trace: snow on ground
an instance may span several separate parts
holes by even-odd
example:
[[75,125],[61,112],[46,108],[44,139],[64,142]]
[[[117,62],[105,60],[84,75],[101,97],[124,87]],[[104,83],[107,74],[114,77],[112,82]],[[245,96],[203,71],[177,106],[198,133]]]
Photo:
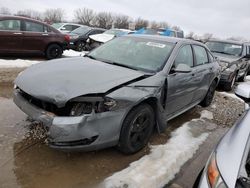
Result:
[[72,57],[83,56],[86,52],[85,51],[81,52],[76,51],[72,50],[66,50],[63,52],[63,56],[66,57]]
[[[11,59],[0,59],[0,68],[23,68],[28,67],[34,64],[36,64],[42,62],[42,61],[29,60],[21,59],[9,60]],[[87,52],[79,52],[72,50],[65,50],[63,54],[63,57],[75,57],[82,56]]]
[[203,119],[207,119],[212,120],[213,118],[213,113],[207,110],[203,110],[201,113],[201,117],[199,118]]
[[218,92],[221,94],[225,96],[233,98],[241,101],[244,102],[244,101],[233,93],[222,92]]
[[12,60],[0,59],[0,68],[19,68],[28,67],[34,64],[40,63],[40,61],[36,61],[26,60],[20,59]]
[[102,187],[109,188],[125,187],[132,188],[161,188],[172,180],[179,171],[184,163],[191,159],[194,154],[198,149],[201,144],[205,141],[209,133],[207,131],[197,131],[200,133],[195,135],[191,134],[202,128],[205,129],[206,123],[204,118],[209,119],[213,119],[213,114],[208,111],[202,111],[200,119],[195,119],[182,125],[182,126],[173,132],[169,141],[164,145],[151,146],[151,153],[132,163],[125,169],[112,175],[112,176],[107,178],[103,183]]

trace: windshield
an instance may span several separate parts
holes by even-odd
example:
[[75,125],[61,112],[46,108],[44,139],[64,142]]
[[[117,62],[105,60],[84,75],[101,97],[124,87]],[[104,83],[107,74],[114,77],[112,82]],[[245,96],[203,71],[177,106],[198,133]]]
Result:
[[220,42],[214,42],[210,41],[206,43],[206,44],[211,51],[211,52],[227,54],[228,55],[240,56],[242,52],[242,45],[232,43]]
[[90,31],[92,29],[88,27],[80,27],[76,29],[71,32],[71,33],[75,34],[79,34],[83,35]]
[[55,23],[51,25],[53,26],[53,27],[57,29],[58,29],[65,24],[61,23]]
[[147,72],[156,72],[162,69],[171,53],[174,46],[174,44],[162,41],[148,39],[129,37],[122,37],[113,40],[97,48],[91,52],[88,56],[91,58],[99,60],[105,62],[122,66],[127,67],[132,69],[141,70]]
[[127,34],[128,34],[128,32],[115,29],[111,29],[109,30],[108,30],[103,33],[108,34],[109,34],[117,36],[121,36]]

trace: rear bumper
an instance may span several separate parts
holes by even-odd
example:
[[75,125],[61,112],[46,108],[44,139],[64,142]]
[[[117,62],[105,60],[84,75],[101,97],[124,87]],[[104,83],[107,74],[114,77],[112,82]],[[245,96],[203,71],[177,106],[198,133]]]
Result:
[[86,115],[75,117],[62,117],[46,111],[31,104],[16,90],[14,92],[14,101],[17,106],[24,112],[33,119],[43,123],[44,126],[48,127],[48,133],[49,143],[50,147],[61,150],[66,151],[88,151],[100,149],[108,147],[114,146],[118,143],[122,121],[124,117],[125,113],[125,109],[121,111],[117,111],[100,113],[94,113]]

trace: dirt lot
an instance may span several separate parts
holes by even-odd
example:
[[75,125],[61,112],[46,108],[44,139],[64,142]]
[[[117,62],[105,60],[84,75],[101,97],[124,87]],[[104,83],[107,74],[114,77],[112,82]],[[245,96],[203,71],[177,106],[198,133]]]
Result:
[[[0,166],[1,170],[0,183],[1,187],[25,187],[29,188],[49,187],[53,188],[58,187],[63,188],[74,187],[87,187],[95,185],[99,183],[112,174],[125,168],[132,162],[140,158],[149,152],[149,147],[134,155],[127,156],[120,153],[113,148],[95,152],[83,153],[63,153],[49,148],[46,143],[46,138],[43,127],[37,123],[28,121],[27,116],[16,107],[12,102],[11,95],[13,86],[11,82],[22,69],[14,69],[12,70],[0,70],[0,79],[2,83],[0,83],[0,107],[1,111],[0,116],[0,148],[1,152],[0,157]],[[214,118],[211,122],[219,125],[217,129],[232,126],[244,110],[244,104],[238,100],[224,95],[217,92],[213,104],[207,110],[213,112]],[[184,123],[200,116],[201,107],[198,106],[169,122],[169,125],[164,134],[159,135],[155,133],[150,141],[150,145],[154,145],[165,144],[168,140],[172,131],[179,127]],[[185,169],[181,169],[181,174],[177,175],[177,179],[170,183],[177,183],[185,187],[184,181],[181,177],[185,177]],[[194,174],[198,174],[200,166],[194,169]],[[211,149],[216,142],[209,140]]]

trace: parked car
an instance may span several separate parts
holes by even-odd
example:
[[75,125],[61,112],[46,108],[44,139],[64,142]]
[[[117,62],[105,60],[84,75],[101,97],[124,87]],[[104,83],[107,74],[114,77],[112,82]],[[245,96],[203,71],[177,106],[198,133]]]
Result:
[[108,30],[101,34],[91,35],[89,37],[88,42],[87,40],[88,44],[88,49],[91,50],[113,39],[113,38],[122,36],[128,34],[132,32],[131,30],[123,29],[111,29],[109,30]]
[[63,150],[79,150],[86,151],[115,146],[124,153],[134,153],[142,149],[147,144],[154,128],[160,132],[164,131],[167,121],[183,113],[198,104],[205,106],[210,105],[219,79],[220,66],[204,44],[189,40],[149,35],[127,35],[110,41],[97,48],[84,57],[56,60],[35,65],[27,69],[15,79],[14,101],[17,106],[32,118],[44,123],[49,129],[49,143],[51,147]]
[[[86,42],[90,35],[100,34],[107,30],[99,28],[85,27],[80,27],[74,30],[70,33],[69,32],[70,40],[70,48],[78,51],[82,51],[85,50],[86,46]],[[88,50],[87,48],[86,50]]]
[[[201,176],[197,178],[196,185],[195,183],[194,187],[205,188],[250,188],[250,128],[249,124],[250,120],[250,113],[249,108],[242,116],[238,122],[229,130],[221,140],[212,153],[205,167]],[[243,84],[236,88],[236,94],[242,98],[250,104],[250,85]]]
[[161,31],[160,30],[159,34],[164,36],[175,37],[180,38],[184,38],[184,32],[182,31],[178,31],[171,29],[166,29]]
[[[53,23],[52,26],[53,27],[58,30],[62,32],[63,33],[69,33],[76,29],[80,27],[84,27],[83,25],[72,23]],[[86,25],[85,27],[87,27]]]
[[[250,54],[250,43],[246,43],[247,47],[247,54]],[[250,61],[247,63],[249,63],[248,74],[249,76],[250,74]]]
[[244,81],[248,72],[249,68],[249,61],[250,55],[247,51],[247,46],[245,43],[233,41],[225,40],[211,40],[207,42],[206,43],[206,44],[213,54],[213,55],[219,59],[219,62],[222,68],[222,70],[220,84],[226,92],[227,91],[231,91],[235,83],[235,81]]
[[39,21],[27,18],[15,16],[0,16],[0,55],[13,54],[23,54],[30,53],[43,54],[49,59],[61,57],[64,49],[68,46],[69,38],[68,36],[64,35],[49,25]]

